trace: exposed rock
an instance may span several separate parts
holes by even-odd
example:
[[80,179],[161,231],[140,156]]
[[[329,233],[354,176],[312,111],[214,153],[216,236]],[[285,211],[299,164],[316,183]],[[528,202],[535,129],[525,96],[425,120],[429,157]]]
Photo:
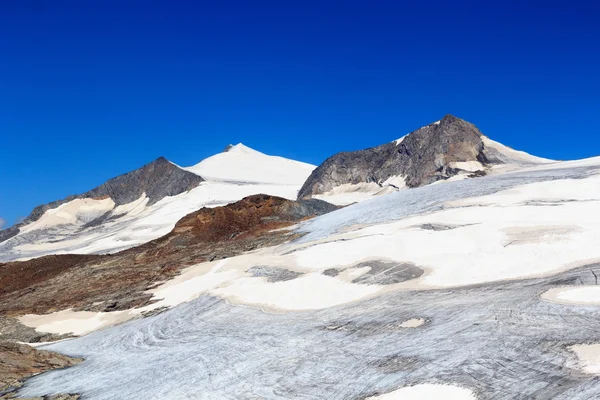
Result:
[[303,274],[288,269],[275,267],[263,266],[255,266],[250,268],[247,272],[249,273],[254,277],[263,277],[267,278],[267,281],[272,283],[276,282],[292,280]]
[[[212,208],[203,208],[182,218],[169,234],[143,245],[110,255],[54,255],[21,262],[0,263],[0,316],[14,325],[14,320],[7,319],[29,313],[42,314],[71,308],[82,310],[107,312],[128,309],[148,304],[152,295],[144,292],[158,282],[166,281],[178,274],[183,268],[202,262],[231,257],[250,250],[282,243],[296,237],[296,233],[280,229],[337,207],[321,201],[293,201],[266,195],[253,195],[227,206]],[[0,319],[0,331],[6,331],[5,339],[18,339],[26,336],[21,329],[4,329]]]
[[[10,342],[0,342],[0,399],[5,399],[12,398],[12,391],[16,389],[22,385],[23,380],[34,375],[54,369],[69,367],[84,361],[82,359],[70,357],[49,351],[39,350],[27,345]],[[77,399],[74,395],[48,398],[58,400]]]
[[0,341],[11,339],[12,340],[16,340],[22,342],[31,343],[50,342],[70,337],[67,335],[58,335],[54,334],[37,332],[34,328],[26,326],[21,323],[15,318],[0,317]]
[[327,276],[334,277],[338,276],[341,271],[338,269],[334,268],[330,268],[323,271],[323,275]]
[[353,283],[367,284],[388,285],[402,282],[420,277],[424,271],[412,264],[408,263],[402,263],[382,261],[368,261],[356,265],[355,268],[370,267],[369,271],[353,280]]
[[[160,157],[154,161],[138,169],[116,177],[89,191],[81,194],[69,196],[63,199],[35,207],[29,216],[17,225],[0,232],[0,243],[20,233],[18,228],[39,219],[45,212],[49,210],[76,199],[90,198],[95,199],[110,198],[118,205],[130,203],[138,199],[145,193],[149,200],[148,204],[153,204],[167,196],[173,196],[192,189],[202,182],[203,178],[195,174],[180,168],[163,157]],[[90,224],[95,223],[91,220]]]
[[[400,141],[396,141],[360,151],[339,153],[329,158],[313,171],[299,192],[298,198],[306,198],[327,192],[340,185],[366,183],[372,182],[381,184],[389,178],[403,176],[408,187],[417,187],[445,179],[464,171],[452,163],[477,162],[483,166],[491,164],[485,154],[481,132],[471,123],[450,115],[447,115],[439,121],[421,128],[409,134]],[[493,161],[502,162],[497,156]],[[481,175],[482,172],[470,171]]]

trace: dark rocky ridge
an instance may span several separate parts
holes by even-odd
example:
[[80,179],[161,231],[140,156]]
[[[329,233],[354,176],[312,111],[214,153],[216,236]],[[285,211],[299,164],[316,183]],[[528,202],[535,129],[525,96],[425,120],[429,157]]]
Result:
[[451,177],[461,171],[448,166],[453,162],[478,161],[485,165],[494,163],[487,159],[482,138],[482,134],[473,124],[451,115],[446,115],[440,121],[421,128],[407,135],[400,144],[393,142],[367,149],[353,152],[341,152],[329,158],[313,171],[299,192],[298,198],[308,198],[314,195],[324,193],[342,184],[355,184],[367,182],[381,183],[391,177],[399,175],[405,176],[407,187],[418,187]]
[[197,175],[182,169],[170,162],[165,157],[160,157],[136,170],[118,176],[107,181],[103,184],[85,193],[69,196],[63,199],[35,207],[28,217],[20,223],[10,228],[0,231],[0,243],[18,234],[19,227],[38,220],[46,211],[76,199],[87,198],[104,198],[109,197],[118,205],[126,204],[136,200],[145,192],[150,204],[154,204],[166,196],[173,196],[192,189],[205,180]]

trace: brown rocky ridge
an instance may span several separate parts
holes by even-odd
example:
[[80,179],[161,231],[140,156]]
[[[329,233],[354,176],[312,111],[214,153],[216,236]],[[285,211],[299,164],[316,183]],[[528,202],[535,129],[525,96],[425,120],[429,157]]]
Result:
[[36,332],[20,324],[16,318],[25,314],[43,314],[68,309],[106,312],[129,309],[149,304],[152,296],[146,290],[177,275],[186,267],[202,262],[231,257],[258,248],[280,244],[298,236],[293,231],[277,230],[308,218],[334,210],[336,207],[319,200],[293,201],[266,195],[253,195],[229,205],[213,208],[203,208],[182,218],[169,234],[140,246],[109,255],[53,255],[25,261],[0,264],[0,340],[16,340],[32,342],[58,339],[49,335]]

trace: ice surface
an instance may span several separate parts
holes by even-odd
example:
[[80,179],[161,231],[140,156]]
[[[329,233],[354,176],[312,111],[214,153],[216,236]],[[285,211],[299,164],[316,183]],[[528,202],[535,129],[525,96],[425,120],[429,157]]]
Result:
[[562,179],[581,179],[600,172],[600,159],[594,158],[587,160],[551,164],[509,173],[478,178],[448,182],[395,192],[385,196],[376,197],[316,218],[302,225],[301,231],[308,234],[300,240],[306,242],[324,238],[345,228],[354,225],[366,225],[383,223],[399,220],[408,216],[422,214],[443,209],[445,203],[454,200],[481,196],[518,186],[536,182],[551,181]]
[[[496,398],[547,398],[578,399],[593,398],[600,392],[593,379],[572,378],[566,366],[576,358],[564,343],[600,342],[599,308],[557,304],[539,297],[560,282],[574,282],[590,264],[600,262],[597,244],[600,240],[600,158],[579,161],[538,165],[519,171],[470,180],[445,182],[370,199],[302,223],[298,229],[307,234],[293,243],[260,250],[229,259],[192,266],[179,277],[152,290],[159,303],[175,307],[154,317],[138,319],[47,348],[86,358],[79,366],[38,376],[29,381],[20,394],[82,393],[89,399],[143,398],[148,399],[288,399],[362,399],[383,394],[401,393],[423,384],[464,388],[464,395],[484,394]],[[361,263],[372,259],[408,263],[426,271],[422,276],[391,285],[370,285],[351,282],[371,270]],[[246,272],[257,265],[296,271],[299,277],[277,283]],[[589,374],[595,371],[598,351],[576,353]],[[422,322],[411,327],[401,325],[412,320]],[[339,274],[324,274],[334,268]]]

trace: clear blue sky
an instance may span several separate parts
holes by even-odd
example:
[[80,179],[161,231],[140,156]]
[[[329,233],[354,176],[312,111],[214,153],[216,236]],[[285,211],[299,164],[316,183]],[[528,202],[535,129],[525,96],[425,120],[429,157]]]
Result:
[[90,189],[112,177],[138,167],[162,155],[181,165],[191,165],[223,149],[227,144],[241,142],[261,151],[317,164],[337,151],[359,149],[387,142],[450,113],[475,123],[485,134],[508,145],[542,156],[564,160],[600,155],[599,123],[600,113],[600,8],[591,1],[447,1],[212,1],[8,0],[0,3],[0,217],[6,220],[6,227],[27,214],[36,205]]

